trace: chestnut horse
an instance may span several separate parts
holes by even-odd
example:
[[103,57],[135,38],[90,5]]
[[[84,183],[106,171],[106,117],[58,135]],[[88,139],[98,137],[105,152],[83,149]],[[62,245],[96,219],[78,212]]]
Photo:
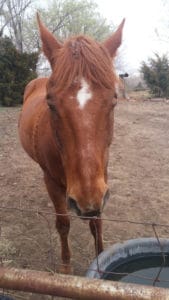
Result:
[[121,42],[124,20],[115,32],[104,43],[100,44],[88,37],[81,35],[69,39],[62,45],[49,31],[37,16],[38,24],[44,53],[49,61],[53,72],[49,78],[39,78],[32,81],[28,84],[25,90],[23,107],[19,122],[19,132],[22,145],[31,158],[39,164],[44,174],[44,180],[50,197],[53,202],[56,212],[56,227],[60,236],[62,261],[66,268],[69,269],[70,263],[70,252],[68,238],[70,223],[68,209],[72,209],[82,218],[89,219],[90,230],[94,237],[97,254],[103,250],[101,215],[104,205],[108,197],[107,170],[109,147],[112,140],[114,107],[116,103],[115,92],[116,76],[113,68],[112,61]]

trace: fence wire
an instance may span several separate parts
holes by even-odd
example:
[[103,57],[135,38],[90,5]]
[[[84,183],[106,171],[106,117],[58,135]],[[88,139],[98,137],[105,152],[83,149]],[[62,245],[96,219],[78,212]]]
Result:
[[[17,207],[0,206],[0,262],[1,266],[18,267],[34,269],[42,269],[54,273],[58,271],[62,265],[60,262],[60,246],[59,239],[54,226],[54,222],[56,215],[61,216],[61,214],[57,214],[51,209],[40,209]],[[102,217],[103,223],[119,223],[134,226],[143,226],[150,229],[149,230],[156,239],[161,253],[162,262],[157,273],[154,277],[150,277],[142,275],[131,274],[127,272],[118,272],[104,271],[100,266],[99,260],[97,255],[97,267],[94,271],[104,275],[115,275],[126,276],[130,275],[132,277],[144,279],[150,281],[152,286],[155,286],[161,282],[165,282],[169,289],[169,279],[161,279],[160,275],[162,271],[166,266],[166,254],[163,249],[160,239],[162,237],[159,231],[162,228],[165,232],[165,237],[167,237],[169,233],[169,224],[164,224],[147,222],[132,220]],[[89,245],[88,250],[90,253],[90,249],[93,246],[92,254],[89,258],[87,253],[85,253],[85,249],[81,248],[81,240],[83,237],[79,239],[78,234],[78,228],[72,239],[75,237],[77,243],[76,244],[77,249],[72,254],[73,258],[71,262],[72,266],[76,263],[76,275],[84,276],[92,260],[92,256],[94,253],[94,243]],[[19,239],[31,246],[28,253],[22,253],[22,249],[13,249],[13,242],[14,240],[18,241]],[[46,298],[35,296],[33,294],[26,297],[24,293],[10,293],[14,295],[15,299],[54,299],[57,297],[50,296],[46,296]],[[24,223],[19,224],[19,220],[14,224],[10,224],[10,215],[15,213],[19,213]],[[37,240],[36,227],[33,226],[34,221],[42,223],[42,232]],[[63,214],[71,217],[72,222],[77,219],[79,223],[82,220],[89,220],[89,217],[79,217],[70,213],[68,214]],[[45,227],[45,235],[44,237],[46,254],[40,242],[43,237],[43,231]],[[30,250],[36,249],[38,255],[31,255]],[[115,242],[113,236],[108,242],[112,246]],[[20,226],[20,232],[15,232],[15,227]],[[4,227],[11,227],[6,231],[5,233]],[[96,235],[96,245],[98,240],[98,232]],[[5,294],[9,294],[7,291],[0,291]],[[33,219],[32,220],[30,225],[29,218]],[[80,273],[77,272],[80,265]],[[84,266],[82,262],[86,259]],[[75,257],[77,252],[79,257]],[[98,217],[94,217],[94,219],[99,219]],[[33,237],[36,232],[36,238]],[[11,228],[14,226],[13,231]]]

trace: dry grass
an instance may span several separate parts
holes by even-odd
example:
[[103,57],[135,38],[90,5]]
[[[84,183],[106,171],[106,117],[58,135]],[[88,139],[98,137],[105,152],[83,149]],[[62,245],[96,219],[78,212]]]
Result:
[[129,98],[132,99],[136,100],[143,101],[150,99],[152,97],[149,91],[147,90],[143,90],[145,91],[130,91],[128,94]]
[[[107,203],[103,216],[106,219],[117,219],[118,222],[104,221],[104,244],[106,248],[115,243],[133,238],[153,236],[153,231],[151,227],[131,224],[120,222],[125,219],[145,222],[168,223],[169,207],[169,140],[168,136],[169,128],[169,103],[145,101],[148,97],[148,93],[139,92],[132,94],[133,99],[141,101],[119,101],[115,113],[115,128],[114,141],[110,151],[109,174],[109,184],[111,195],[110,199]],[[25,212],[20,212],[13,209],[9,210],[0,210],[0,232],[1,236],[0,255],[4,261],[15,267],[22,268],[28,268],[40,270],[53,269],[53,265],[60,263],[60,243],[55,228],[55,220],[54,211],[44,186],[41,170],[23,151],[19,142],[17,131],[17,122],[20,108],[2,108],[0,112],[0,176],[1,206],[23,208]],[[71,229],[70,240],[72,248],[72,263],[76,275],[84,276],[95,255],[93,239],[89,231],[88,224],[74,218],[71,223]],[[52,297],[28,294],[15,293],[15,299],[33,300],[52,299]],[[157,227],[159,237],[169,237],[169,231],[166,227]],[[27,211],[30,209],[35,211],[42,210],[50,213],[43,216]]]

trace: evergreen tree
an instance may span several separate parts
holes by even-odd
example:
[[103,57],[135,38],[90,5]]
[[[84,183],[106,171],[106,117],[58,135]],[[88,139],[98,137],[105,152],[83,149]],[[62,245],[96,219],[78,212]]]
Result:
[[15,47],[12,43],[10,39],[6,37],[4,38],[1,37],[0,40],[0,104],[4,106],[13,106],[22,103],[24,89],[27,83],[32,79],[36,77],[36,65],[38,58],[38,53],[30,53],[32,54],[18,52]]
[[169,60],[166,54],[160,57],[158,54],[155,54],[155,58],[149,58],[148,63],[142,62],[141,69],[142,74],[143,72],[144,79],[150,91],[154,96],[161,97],[169,97]]

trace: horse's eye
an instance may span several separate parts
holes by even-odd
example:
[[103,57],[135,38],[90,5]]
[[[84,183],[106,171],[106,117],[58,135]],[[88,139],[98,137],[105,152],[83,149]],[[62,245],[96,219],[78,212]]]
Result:
[[114,94],[114,98],[117,99],[118,97],[116,91]]
[[117,102],[117,96],[114,96],[113,100],[112,101],[112,109],[116,106]]
[[51,111],[56,111],[56,108],[54,104],[48,103],[48,106]]

